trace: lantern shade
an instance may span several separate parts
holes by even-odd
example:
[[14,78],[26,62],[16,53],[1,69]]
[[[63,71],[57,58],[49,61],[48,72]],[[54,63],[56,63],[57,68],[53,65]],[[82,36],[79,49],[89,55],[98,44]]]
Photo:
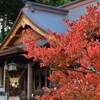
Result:
[[17,64],[13,62],[12,62],[8,64],[8,71],[15,71],[13,70],[17,71]]

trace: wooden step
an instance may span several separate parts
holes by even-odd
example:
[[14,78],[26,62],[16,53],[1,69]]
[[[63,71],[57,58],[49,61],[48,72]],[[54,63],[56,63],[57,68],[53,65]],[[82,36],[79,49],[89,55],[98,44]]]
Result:
[[8,100],[22,100],[17,96],[10,96]]

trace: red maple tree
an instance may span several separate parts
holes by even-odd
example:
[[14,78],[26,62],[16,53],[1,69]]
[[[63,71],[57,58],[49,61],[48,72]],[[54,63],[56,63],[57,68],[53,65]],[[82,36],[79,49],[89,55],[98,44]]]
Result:
[[23,43],[25,46],[24,50],[28,52],[29,53],[24,55],[25,57],[30,59],[30,58],[34,57],[34,60],[39,60],[40,62],[41,67],[49,66],[52,71],[52,73],[49,77],[53,84],[56,84],[56,87],[50,89],[48,88],[45,89],[45,93],[42,97],[38,96],[37,99],[40,100],[100,100],[100,12],[99,8],[100,4],[98,2],[97,5],[90,5],[86,7],[86,11],[87,10],[85,14],[80,16],[77,21],[70,22],[69,20],[65,19],[62,21],[68,26],[67,30],[67,34],[58,34],[49,30],[50,35],[49,33],[46,37],[47,40],[50,45],[49,47],[45,46],[37,46],[36,44],[38,40],[36,36],[33,34],[25,34],[25,36],[23,40]]

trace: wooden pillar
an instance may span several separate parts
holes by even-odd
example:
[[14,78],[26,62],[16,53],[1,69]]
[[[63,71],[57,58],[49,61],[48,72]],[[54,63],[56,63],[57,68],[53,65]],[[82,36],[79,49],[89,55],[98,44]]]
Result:
[[4,73],[3,77],[4,77],[3,81],[4,93],[6,91],[5,87],[6,89],[6,64],[4,67],[4,72],[2,73]]
[[3,71],[1,67],[0,69],[0,87],[2,84],[2,71]]
[[24,85],[23,83],[24,87],[23,85],[23,89],[25,92],[26,95],[26,81],[27,83],[26,78],[26,74],[24,78],[23,76]]
[[32,90],[33,86],[32,85],[32,67],[30,63],[28,65],[28,72],[27,76],[28,74],[27,79],[27,100],[31,100]]

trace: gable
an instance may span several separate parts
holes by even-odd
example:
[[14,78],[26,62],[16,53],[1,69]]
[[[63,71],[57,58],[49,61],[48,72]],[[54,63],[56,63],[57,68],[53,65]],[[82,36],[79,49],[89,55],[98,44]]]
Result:
[[45,39],[45,37],[47,33],[47,32],[39,28],[38,26],[34,25],[34,23],[32,23],[22,12],[19,17],[18,15],[18,18],[16,22],[12,28],[12,29],[3,42],[0,47],[0,50],[8,49],[9,48],[22,44],[22,39],[24,36],[23,31],[29,28],[33,31],[31,32],[37,35],[36,36],[40,39]]
[[[26,25],[23,29],[23,27],[20,27],[17,31],[15,35],[10,41],[8,44],[9,47],[12,47],[17,46],[22,44],[22,40],[24,36],[24,34],[35,34],[38,38],[39,39],[44,39],[44,37],[30,27],[31,26]],[[30,32],[27,32],[27,30],[30,30]]]

